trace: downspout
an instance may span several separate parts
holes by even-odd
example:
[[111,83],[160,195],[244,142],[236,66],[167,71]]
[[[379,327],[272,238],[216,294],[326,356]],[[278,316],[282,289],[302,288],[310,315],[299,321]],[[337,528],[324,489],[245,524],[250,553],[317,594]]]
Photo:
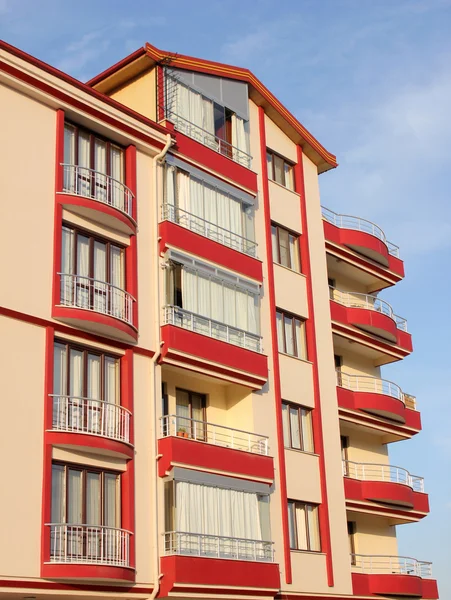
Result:
[[[155,317],[155,341],[157,345],[157,349],[151,360],[151,370],[153,403],[152,414],[151,435],[153,436],[152,443],[155,459],[151,461],[151,483],[153,487],[153,555],[154,563],[153,567],[154,575],[154,587],[149,600],[155,600],[160,590],[160,582],[163,576],[160,572],[159,540],[158,517],[158,483],[157,462],[162,456],[158,454],[157,417],[157,400],[161,395],[161,390],[157,390],[157,362],[160,357],[164,343],[161,339],[160,318],[160,279],[159,256],[159,244],[160,238],[157,237],[156,257],[154,267],[154,285],[157,313]],[[158,188],[158,172],[157,163],[162,163],[166,154],[173,142],[171,134],[167,134],[166,142],[161,152],[156,155],[153,160],[153,193],[155,208],[155,230],[158,231],[158,209],[159,205]]]

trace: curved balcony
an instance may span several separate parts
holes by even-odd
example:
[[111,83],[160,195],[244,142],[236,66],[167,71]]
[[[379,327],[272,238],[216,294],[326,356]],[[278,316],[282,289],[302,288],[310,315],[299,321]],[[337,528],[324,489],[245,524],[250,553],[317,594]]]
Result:
[[399,247],[387,240],[386,235],[380,227],[370,221],[355,216],[336,213],[322,206],[322,215],[325,222],[334,226],[338,229],[338,236],[328,236],[326,228],[326,239],[333,238],[337,238],[332,240],[350,248],[356,252],[386,267],[394,268],[399,271],[402,264],[399,258]]
[[347,308],[346,317],[347,322],[367,332],[392,342],[398,342],[398,330],[407,333],[407,320],[395,314],[390,304],[374,295],[352,292],[343,291],[336,288],[330,287],[330,299],[335,302]]
[[63,204],[69,204],[74,211],[82,215],[98,220],[98,211],[103,212],[102,221],[107,225],[128,233],[136,231],[136,223],[134,219],[134,196],[131,190],[123,183],[106,174],[89,168],[71,164],[61,163],[63,171],[63,188],[59,193],[64,195]]
[[400,556],[371,555],[351,554],[352,567],[353,591],[354,595],[374,595],[405,596],[432,599],[438,599],[438,594],[436,581],[431,579],[432,572],[431,563],[417,560],[413,558]]
[[429,512],[427,496],[424,492],[424,478],[410,474],[406,469],[386,464],[365,463],[343,460],[343,474],[345,478],[345,495],[347,500],[363,501],[367,500],[409,508],[421,512]]
[[135,299],[130,293],[110,283],[75,274],[63,273],[58,273],[60,280],[60,304],[56,308],[54,316],[59,317],[73,325],[94,330],[98,334],[114,337],[128,341],[136,341],[135,312]]
[[[53,406],[52,431],[61,434],[73,434],[77,436],[68,435],[58,436],[59,442],[71,445],[84,445],[112,451],[116,449],[122,454],[130,455],[130,450],[117,445],[118,443],[130,445],[130,430],[131,412],[122,406],[100,400],[64,395],[51,394],[50,396]],[[117,444],[107,444],[105,440],[113,440]]]

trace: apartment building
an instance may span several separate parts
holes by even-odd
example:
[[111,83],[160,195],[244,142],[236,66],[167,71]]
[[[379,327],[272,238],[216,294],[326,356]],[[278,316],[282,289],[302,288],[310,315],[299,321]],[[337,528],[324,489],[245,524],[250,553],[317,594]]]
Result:
[[162,51],[148,44],[85,84],[8,45],[0,43],[0,100],[3,111],[1,156],[2,274],[0,313],[2,344],[3,483],[0,500],[0,598],[205,598],[348,599],[438,598],[437,585],[420,547],[412,549],[413,558],[398,556],[395,526],[419,521],[430,511],[422,478],[390,463],[389,444],[408,439],[422,430],[416,399],[391,381],[389,364],[410,355],[413,343],[406,323],[384,299],[384,289],[404,279],[402,250],[387,240],[383,229],[359,216],[339,215],[320,205],[319,175],[337,166],[336,160],[249,70]]

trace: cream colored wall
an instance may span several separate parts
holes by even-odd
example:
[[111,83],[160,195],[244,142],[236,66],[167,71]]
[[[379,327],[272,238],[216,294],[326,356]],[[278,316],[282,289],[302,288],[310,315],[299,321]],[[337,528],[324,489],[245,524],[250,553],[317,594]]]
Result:
[[356,462],[385,464],[389,464],[388,451],[387,445],[381,444],[381,437],[374,435],[368,435],[367,433],[356,428],[346,428],[346,426],[341,426],[341,434],[345,435],[349,438],[348,459],[350,461]]
[[367,357],[357,354],[359,353],[345,352],[341,350],[337,350],[337,354],[342,355],[342,371],[346,373],[358,375],[367,375],[373,377],[381,377],[381,371],[380,367],[374,366],[373,362]]
[[353,513],[356,522],[355,547],[356,554],[383,555],[390,555],[394,556],[398,555],[398,548],[395,527],[390,525],[388,519],[381,517],[376,518],[371,515]]
[[289,401],[294,403],[313,408],[314,406],[313,377],[312,363],[279,353],[279,358],[281,385],[281,391],[283,400]]
[[156,120],[156,72],[154,68],[153,70],[144,73],[111,94],[109,94],[112,98],[141,114],[153,120]]
[[291,586],[284,586],[282,583],[282,589],[289,587],[292,590],[315,593],[323,593],[330,594],[333,588],[329,588],[327,582],[326,558],[325,554],[297,551],[292,551],[291,555],[293,582]]
[[124,246],[128,246],[130,243],[130,236],[124,234],[115,230],[93,221],[92,220],[74,213],[69,209],[63,209],[62,214],[62,220],[67,223],[87,230],[93,233],[116,242]]
[[320,398],[321,404],[325,465],[334,578],[334,593],[351,594],[352,588],[349,559],[344,492],[342,473],[338,411],[336,391],[336,377],[333,356],[333,347],[331,327],[329,297],[327,283],[327,272],[325,246],[321,212],[317,168],[304,154],[303,165],[311,268],[312,288],[314,304]]
[[118,458],[98,453],[90,453],[83,450],[70,449],[57,447],[52,447],[52,459],[77,464],[118,471],[126,471],[126,463],[125,459]]
[[346,277],[337,272],[332,274],[328,271],[328,277],[335,279],[335,286],[338,290],[345,291],[367,294],[367,288],[364,284],[357,280]]
[[303,275],[298,273],[278,264],[274,264],[275,291],[276,297],[276,303],[277,307],[285,310],[304,318],[308,318],[308,310],[306,286],[306,279]]
[[319,470],[319,459],[317,455],[310,454],[294,450],[286,449],[285,452],[286,470],[288,475],[287,480],[287,494],[289,499],[315,503],[321,503],[320,475]]
[[19,321],[0,316],[0,329],[3,343],[0,349],[0,362],[2,366],[2,421],[4,425],[1,438],[2,458],[2,484],[0,496],[0,528],[2,542],[0,546],[0,577],[15,577],[26,578],[39,577],[40,565],[43,458],[44,404],[47,400],[44,395],[45,349],[45,329]]
[[269,180],[268,183],[269,187],[270,205],[270,217],[272,221],[298,234],[302,234],[301,219],[300,198],[298,194],[273,181]]
[[3,114],[9,117],[2,120],[0,154],[0,164],[4,175],[0,179],[0,228],[0,256],[10,259],[2,261],[0,295],[0,305],[43,318],[50,318],[52,289],[55,165],[56,119],[55,111],[8,88],[0,85],[0,104]]
[[267,147],[294,163],[297,163],[297,153],[296,144],[283,132],[279,128],[266,114],[265,117],[265,123],[266,141]]

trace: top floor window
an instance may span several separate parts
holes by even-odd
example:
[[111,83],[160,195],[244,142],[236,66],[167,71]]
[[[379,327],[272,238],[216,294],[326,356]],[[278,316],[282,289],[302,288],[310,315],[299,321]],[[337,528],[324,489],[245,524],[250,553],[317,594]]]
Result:
[[166,117],[172,121],[179,130],[205,145],[245,166],[250,168],[250,157],[248,153],[248,122],[226,106],[220,104],[182,82],[173,74],[166,70]]
[[286,229],[273,223],[271,226],[272,240],[273,258],[274,262],[286,267],[297,272],[301,271],[300,265],[299,246],[299,236],[292,233]]
[[268,178],[285,187],[293,191],[295,190],[293,168],[293,164],[284,158],[270,150],[267,150],[267,156]]

